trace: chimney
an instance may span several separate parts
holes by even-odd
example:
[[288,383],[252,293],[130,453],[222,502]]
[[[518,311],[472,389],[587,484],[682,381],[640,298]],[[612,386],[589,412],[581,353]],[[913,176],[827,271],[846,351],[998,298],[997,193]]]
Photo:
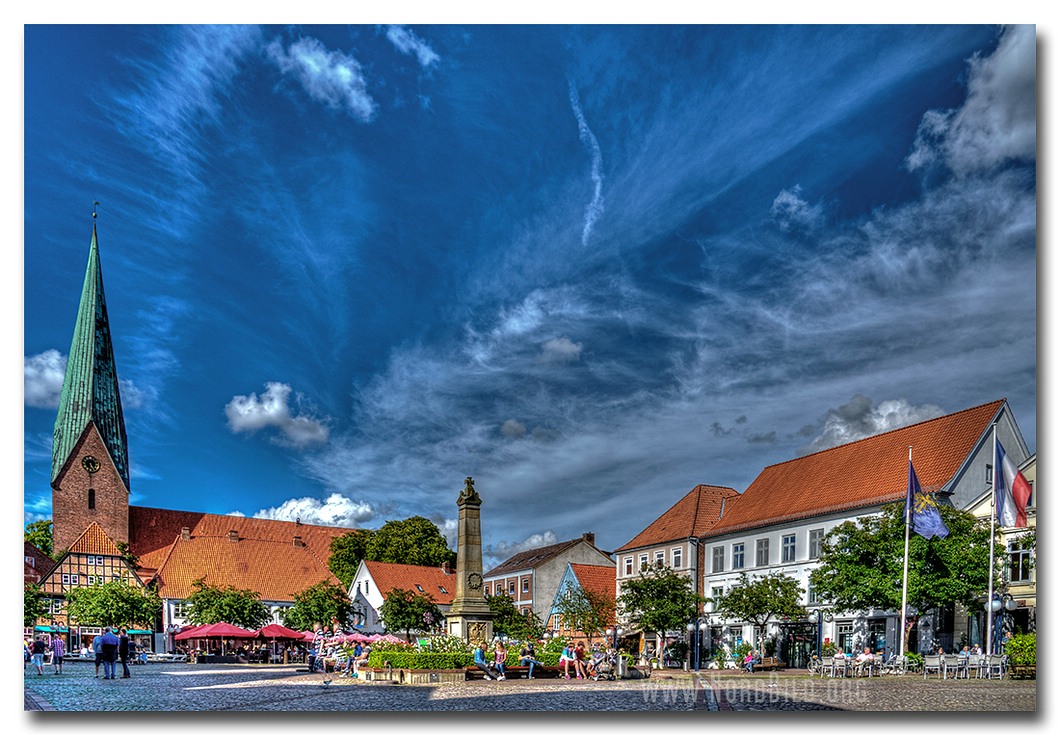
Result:
[[302,547],[305,545],[300,535],[295,535],[293,538],[293,547]]
[[239,536],[238,531],[234,530],[229,530],[228,537],[229,541],[235,542],[239,542]]
[[587,532],[582,534],[582,540],[591,545],[595,546],[595,534],[592,532]]
[[186,526],[181,528],[181,532],[180,536],[181,540],[190,540],[191,538],[190,528]]

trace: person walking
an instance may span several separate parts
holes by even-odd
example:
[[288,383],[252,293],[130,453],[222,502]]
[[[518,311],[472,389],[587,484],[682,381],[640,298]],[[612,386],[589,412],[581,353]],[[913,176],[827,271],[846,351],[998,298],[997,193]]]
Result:
[[52,661],[55,675],[59,675],[62,673],[64,657],[66,655],[65,642],[61,637],[56,636],[52,638]]
[[115,679],[116,662],[120,640],[114,634],[109,626],[104,629],[104,632],[100,639],[100,645],[101,655],[104,671],[104,679]]
[[43,660],[47,645],[42,636],[37,635],[32,645],[32,662],[37,671],[38,676],[43,675]]
[[119,657],[123,670],[122,678],[131,678],[131,673],[128,665],[130,658],[130,646],[131,642],[125,628],[120,628],[119,633],[119,646],[118,651]]

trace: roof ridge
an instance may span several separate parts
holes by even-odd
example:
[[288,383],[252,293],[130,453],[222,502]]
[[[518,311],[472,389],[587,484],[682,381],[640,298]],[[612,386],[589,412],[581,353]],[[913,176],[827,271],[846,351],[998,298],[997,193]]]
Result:
[[868,436],[811,453],[803,455],[769,465],[762,470],[780,466],[837,450],[906,430],[945,419],[952,418],[965,413],[982,409],[990,405],[997,404],[1002,405],[1007,401],[1006,397],[997,400],[988,402],[975,406],[921,421]]
[[159,511],[165,513],[184,513],[201,517],[220,518],[229,518],[247,521],[290,524],[296,527],[302,527],[326,529],[330,530],[345,529],[349,531],[360,530],[369,530],[356,527],[351,527],[321,524],[317,523],[308,523],[301,521],[293,521],[284,519],[262,518],[253,516],[235,515],[220,513],[212,513],[200,511],[137,505],[131,506],[143,511]]

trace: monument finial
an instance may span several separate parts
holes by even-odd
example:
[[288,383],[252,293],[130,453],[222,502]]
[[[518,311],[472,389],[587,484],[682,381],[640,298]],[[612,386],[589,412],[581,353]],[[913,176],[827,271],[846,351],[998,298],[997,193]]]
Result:
[[480,502],[481,500],[474,487],[474,482],[473,477],[469,476],[465,478],[465,485],[458,499],[458,503],[470,500]]

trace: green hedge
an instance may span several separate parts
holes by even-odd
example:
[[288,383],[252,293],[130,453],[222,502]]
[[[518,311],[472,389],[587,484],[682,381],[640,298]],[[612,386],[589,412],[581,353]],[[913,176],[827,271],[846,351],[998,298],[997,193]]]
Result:
[[[402,650],[374,650],[369,654],[367,665],[371,668],[383,668],[388,660],[393,668],[412,669],[456,669],[474,666],[473,652],[424,652],[413,649]],[[536,659],[548,666],[558,666],[559,653],[550,651],[539,651]],[[507,652],[506,666],[518,666],[520,658],[519,651],[513,647]],[[487,652],[492,657],[492,651]]]

